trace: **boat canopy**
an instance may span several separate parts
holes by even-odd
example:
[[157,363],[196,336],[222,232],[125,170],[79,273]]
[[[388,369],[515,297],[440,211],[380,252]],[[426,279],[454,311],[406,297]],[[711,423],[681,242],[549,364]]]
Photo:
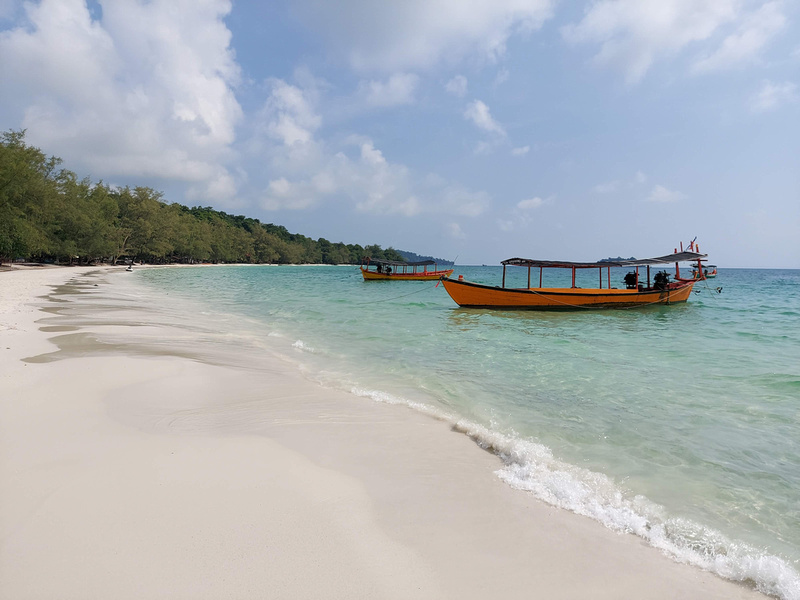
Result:
[[375,264],[404,267],[405,266],[422,266],[433,265],[438,264],[432,260],[413,262],[395,261],[379,259],[373,259],[368,257],[364,259],[364,262],[371,264]]
[[639,266],[667,264],[681,262],[696,261],[707,258],[708,255],[688,251],[684,251],[658,257],[643,259],[611,260],[605,260],[597,262],[581,262],[559,261],[539,260],[519,258],[510,258],[501,262],[504,266],[509,265],[527,267],[573,268],[635,267]]

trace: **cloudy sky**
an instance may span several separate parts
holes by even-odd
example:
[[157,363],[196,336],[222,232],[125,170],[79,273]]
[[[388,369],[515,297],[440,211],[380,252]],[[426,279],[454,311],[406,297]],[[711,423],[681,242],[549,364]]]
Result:
[[697,236],[701,247],[720,266],[800,268],[800,4],[795,0],[339,0],[243,1],[213,0],[0,0],[0,129],[27,129],[27,141],[60,158],[79,175],[117,185],[145,185],[164,191],[167,200],[248,215],[312,237],[365,245],[375,243],[475,264],[493,264],[512,256],[578,260],[663,254]]

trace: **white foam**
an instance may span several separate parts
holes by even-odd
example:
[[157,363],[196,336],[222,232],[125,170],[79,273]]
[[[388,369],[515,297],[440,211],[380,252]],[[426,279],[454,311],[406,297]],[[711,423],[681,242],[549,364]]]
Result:
[[787,600],[800,600],[800,574],[785,560],[743,543],[730,540],[719,532],[689,520],[666,515],[664,508],[641,496],[629,496],[607,476],[558,461],[546,446],[492,431],[480,425],[461,421],[453,427],[469,436],[482,447],[496,453],[506,464],[496,474],[514,488],[528,491],[549,504],[595,519],[612,530],[635,534],[680,562],[691,564],[730,580],[750,583],[760,591]]
[[292,345],[292,347],[305,352],[312,353],[312,354],[317,353],[316,349],[308,345],[301,340],[296,340]]
[[785,560],[743,543],[730,540],[719,532],[686,519],[667,515],[663,507],[640,495],[629,495],[608,476],[557,460],[547,446],[519,438],[515,433],[505,434],[465,420],[459,420],[452,415],[427,404],[406,399],[383,391],[366,389],[354,386],[350,393],[384,403],[407,406],[438,419],[452,423],[453,429],[470,437],[481,447],[496,454],[505,465],[495,473],[504,481],[514,488],[530,492],[544,502],[596,520],[612,530],[637,535],[679,562],[691,564],[730,580],[748,583],[763,593],[787,600],[800,600],[800,574]]
[[412,401],[401,397],[395,396],[386,392],[376,390],[372,390],[356,387],[351,387],[350,392],[356,396],[369,398],[375,401],[388,404],[405,405],[422,413],[443,421],[452,421],[451,415],[439,410],[432,406],[424,403]]

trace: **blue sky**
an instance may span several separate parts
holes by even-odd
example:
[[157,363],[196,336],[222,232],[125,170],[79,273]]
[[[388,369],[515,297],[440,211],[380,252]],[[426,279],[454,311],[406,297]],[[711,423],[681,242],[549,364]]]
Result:
[[67,169],[115,185],[146,185],[164,191],[166,200],[249,215],[316,238],[363,244],[375,243],[475,264],[493,264],[512,256],[573,260],[660,255],[697,236],[701,248],[720,266],[800,268],[800,3],[788,0],[460,0],[236,2],[221,0],[44,0],[37,2],[0,1],[0,128],[26,129],[28,142],[64,159]]

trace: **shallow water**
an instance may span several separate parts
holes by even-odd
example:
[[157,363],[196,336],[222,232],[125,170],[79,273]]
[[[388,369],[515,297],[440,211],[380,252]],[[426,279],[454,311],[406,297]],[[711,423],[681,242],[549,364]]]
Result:
[[[800,270],[721,269],[718,278],[699,283],[687,304],[627,310],[591,310],[579,312],[503,312],[457,308],[442,287],[430,282],[363,282],[357,268],[320,266],[286,267],[252,266],[138,270],[133,277],[183,307],[195,302],[196,318],[213,320],[291,358],[314,380],[373,400],[405,403],[457,423],[457,428],[500,455],[506,466],[497,474],[507,482],[553,504],[594,518],[614,529],[633,532],[675,557],[734,579],[749,581],[761,590],[789,600],[800,596]],[[455,272],[469,280],[498,285],[502,276],[500,267],[458,267]],[[525,285],[526,272],[520,268],[506,285]],[[577,284],[596,287],[596,280],[588,277]],[[621,280],[624,272],[612,269],[612,281]]]

